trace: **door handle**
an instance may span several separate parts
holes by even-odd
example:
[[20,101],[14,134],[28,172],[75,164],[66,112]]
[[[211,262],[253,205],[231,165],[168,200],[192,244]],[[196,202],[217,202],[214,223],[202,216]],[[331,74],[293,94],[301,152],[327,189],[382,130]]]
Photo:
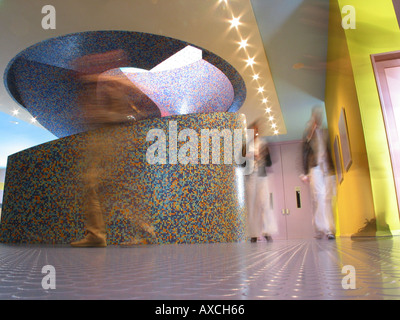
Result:
[[301,204],[301,189],[298,187],[295,188],[295,192],[296,200],[297,208],[300,209],[302,205]]
[[290,210],[286,208],[281,210],[283,216],[284,215],[289,215],[290,214]]

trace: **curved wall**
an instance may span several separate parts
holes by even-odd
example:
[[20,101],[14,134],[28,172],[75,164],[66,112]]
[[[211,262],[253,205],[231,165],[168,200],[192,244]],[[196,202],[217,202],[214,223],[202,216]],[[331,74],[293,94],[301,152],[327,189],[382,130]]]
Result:
[[[119,244],[139,235],[138,221],[143,221],[152,225],[155,231],[155,243],[181,243],[232,242],[245,240],[245,208],[243,198],[243,181],[240,170],[235,162],[223,164],[226,143],[221,143],[221,164],[214,164],[210,147],[210,164],[200,163],[201,151],[201,129],[231,130],[238,129],[245,133],[245,120],[243,114],[223,113],[195,114],[151,119],[68,136],[9,156],[5,184],[3,209],[0,230],[0,241],[7,243],[68,243],[82,237],[85,231],[84,216],[84,187],[82,178],[88,168],[84,160],[88,134],[94,134],[98,138],[109,141],[109,147],[102,155],[103,163],[100,188],[100,194],[107,220],[108,244]],[[150,129],[155,129],[166,134],[166,152],[168,156],[171,124],[176,124],[178,134],[185,129],[194,129],[198,136],[197,143],[199,164],[171,164],[167,156],[166,164],[148,164],[146,153],[157,140],[145,141]],[[177,143],[177,151],[181,152],[189,140]]]
[[[59,138],[87,131],[89,126],[85,120],[78,99],[81,84],[78,80],[84,71],[74,65],[77,59],[105,53],[109,62],[103,62],[94,67],[89,60],[84,65],[89,69],[97,69],[100,73],[121,68],[136,68],[145,71],[139,75],[129,74],[130,78],[150,99],[154,99],[164,116],[181,114],[215,112],[237,112],[246,99],[246,87],[240,74],[225,60],[209,51],[180,40],[164,36],[139,32],[116,30],[101,30],[74,33],[48,39],[28,47],[13,58],[9,63],[4,74],[4,85],[15,101],[27,110],[40,124]],[[165,71],[150,71],[188,46],[195,47],[201,51],[202,59],[194,64]],[[124,52],[123,58],[112,54],[114,50]],[[120,72],[122,78],[128,77]]]

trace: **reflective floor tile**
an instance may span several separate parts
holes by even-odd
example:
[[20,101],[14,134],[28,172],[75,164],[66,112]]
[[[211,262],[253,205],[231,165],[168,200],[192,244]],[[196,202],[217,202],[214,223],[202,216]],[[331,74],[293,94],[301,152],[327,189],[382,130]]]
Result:
[[[115,246],[104,248],[73,248],[62,245],[0,245],[0,299],[45,299],[49,300],[64,299],[93,299],[102,300],[109,299],[172,300],[252,300],[273,299],[277,300],[388,299],[400,299],[400,237],[389,239],[355,242],[345,238],[339,238],[334,241],[322,240],[294,240],[257,243],[237,243],[149,246],[126,248]],[[49,283],[50,273],[42,272],[43,266],[53,266],[55,271],[54,278],[55,288],[43,288],[43,281]],[[353,274],[345,270],[354,270]]]

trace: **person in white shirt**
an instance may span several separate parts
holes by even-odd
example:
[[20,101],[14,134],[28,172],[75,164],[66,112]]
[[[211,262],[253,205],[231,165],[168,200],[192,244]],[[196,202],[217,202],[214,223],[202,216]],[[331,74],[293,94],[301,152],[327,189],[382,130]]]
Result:
[[246,194],[248,235],[252,243],[253,242],[257,242],[258,238],[263,237],[268,241],[272,241],[272,235],[277,232],[277,223],[273,212],[270,207],[269,198],[269,190],[267,172],[266,168],[272,165],[268,144],[260,139],[257,122],[248,128],[254,130],[254,138],[253,143],[249,143],[248,149],[246,152],[246,158],[254,159],[254,169],[252,173],[246,176]]
[[322,108],[316,107],[312,109],[311,117],[307,125],[303,137],[303,173],[300,177],[304,182],[308,182],[310,185],[313,209],[313,223],[316,233],[316,238],[321,239],[325,236],[329,239],[335,239],[335,225],[333,216],[332,197],[335,191],[335,179],[332,160],[328,142],[329,137],[327,129],[322,128]]

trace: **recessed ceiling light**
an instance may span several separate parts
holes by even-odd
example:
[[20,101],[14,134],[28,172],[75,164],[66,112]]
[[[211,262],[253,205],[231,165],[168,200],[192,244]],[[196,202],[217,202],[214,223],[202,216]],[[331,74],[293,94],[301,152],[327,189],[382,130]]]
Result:
[[19,110],[15,109],[17,110],[13,110],[12,113],[14,116],[15,116],[19,114]]
[[264,87],[259,87],[258,90],[259,94],[260,93],[264,92]]
[[245,61],[247,62],[247,66],[252,66],[255,62],[254,63],[254,58],[249,58]]
[[266,104],[267,102],[268,104],[268,98],[263,98],[262,103]]
[[238,17],[235,18],[234,16],[231,21],[230,19],[231,26],[232,28],[235,27],[237,28],[240,24],[240,18]]
[[258,74],[254,74],[253,77],[254,80],[258,80],[259,79],[259,75]]
[[247,47],[248,46],[247,39],[243,39],[243,40],[240,41],[242,42],[239,42],[240,47],[238,48],[242,49],[243,47],[243,49]]

